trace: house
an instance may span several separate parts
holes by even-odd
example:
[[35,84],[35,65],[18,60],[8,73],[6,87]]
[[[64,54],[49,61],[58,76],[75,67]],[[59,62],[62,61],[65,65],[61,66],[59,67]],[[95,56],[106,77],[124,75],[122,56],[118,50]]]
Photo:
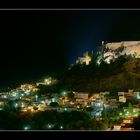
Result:
[[74,96],[75,98],[82,99],[88,99],[88,95],[90,94],[81,92],[76,92]]
[[120,97],[119,95],[119,102],[121,102],[125,103],[126,101],[126,97],[121,95]]
[[134,96],[136,99],[140,99],[140,92],[134,92]]
[[0,99],[0,108],[3,108],[8,102],[6,99]]
[[88,50],[84,55],[83,57],[78,57],[78,60],[76,60],[76,63],[84,64],[89,65],[90,61],[91,61],[91,57],[88,52]]
[[108,95],[111,93],[108,91],[104,91],[106,92],[100,92],[101,97],[103,94],[103,96]]
[[134,128],[128,127],[129,128],[124,127],[124,128],[119,129],[122,131],[130,131],[134,130]]
[[112,130],[115,131],[120,131],[121,129],[121,125],[114,125]]
[[118,96],[124,96],[125,93],[123,92],[118,92]]
[[96,99],[96,101],[95,102],[91,102],[91,106],[95,107],[93,108],[103,107],[103,101],[100,99]]
[[132,124],[133,123],[133,119],[131,118],[126,118],[128,119],[124,119],[123,122],[125,124]]
[[128,93],[133,94],[133,89],[129,89],[128,92]]

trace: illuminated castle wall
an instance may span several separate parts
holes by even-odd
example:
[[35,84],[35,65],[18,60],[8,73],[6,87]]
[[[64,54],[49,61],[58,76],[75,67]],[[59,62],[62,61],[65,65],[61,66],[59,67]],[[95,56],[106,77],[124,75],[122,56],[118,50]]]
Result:
[[120,42],[116,42],[108,43],[103,46],[104,47],[103,50],[103,55],[104,61],[107,61],[105,62],[110,63],[111,60],[117,58],[118,58],[118,56],[126,54],[127,55],[131,55],[137,58],[140,58],[140,41],[122,41]]
[[89,64],[91,60],[91,56],[89,56],[88,52],[86,52],[83,57],[78,57],[78,61],[77,59],[76,63],[84,64],[85,62],[86,65],[90,65]]

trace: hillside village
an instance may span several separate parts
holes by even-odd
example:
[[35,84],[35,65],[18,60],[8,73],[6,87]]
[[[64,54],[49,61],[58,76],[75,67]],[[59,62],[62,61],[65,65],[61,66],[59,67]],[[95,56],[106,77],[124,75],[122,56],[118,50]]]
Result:
[[[101,122],[105,126],[102,128],[96,128],[102,130],[116,130],[129,131],[134,130],[133,124],[133,120],[139,117],[140,113],[140,60],[139,55],[134,55],[129,53],[124,55],[120,49],[118,55],[113,57],[113,51],[110,52],[112,44],[105,45],[110,47],[109,51],[99,52],[95,54],[88,52],[85,53],[83,57],[79,57],[75,64],[72,65],[66,70],[55,77],[48,76],[44,79],[35,83],[25,83],[14,89],[7,90],[0,93],[0,111],[11,110],[17,111],[21,114],[36,114],[39,112],[55,111],[60,112],[83,112],[87,113],[90,117],[90,119],[96,121],[96,123]],[[130,46],[138,46],[139,42],[124,42],[118,46],[122,46],[124,43],[125,51],[128,49],[130,52]],[[65,125],[60,125],[60,129],[66,130]],[[47,129],[53,129],[54,125],[49,125]],[[27,127],[29,128],[25,127],[25,130],[33,128]],[[119,49],[114,47],[113,50]],[[107,55],[107,53],[112,55]],[[92,125],[94,126],[94,122]]]

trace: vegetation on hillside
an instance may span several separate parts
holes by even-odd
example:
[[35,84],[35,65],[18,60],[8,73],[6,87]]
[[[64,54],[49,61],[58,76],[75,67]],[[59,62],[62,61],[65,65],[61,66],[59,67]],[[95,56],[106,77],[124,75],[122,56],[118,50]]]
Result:
[[70,70],[66,70],[63,74],[60,79],[59,86],[62,85],[62,87],[65,86],[65,88],[72,89],[72,90],[90,92],[107,91],[105,90],[112,91],[116,90],[123,91],[127,91],[127,90],[132,88],[136,90],[140,90],[140,58],[136,58],[129,56],[125,55],[121,55],[121,56],[114,60],[112,60],[110,64],[108,64],[102,60],[100,65],[96,64],[99,58],[99,54],[97,53],[98,54],[93,54],[92,59],[92,60],[89,65],[81,64],[75,64]]

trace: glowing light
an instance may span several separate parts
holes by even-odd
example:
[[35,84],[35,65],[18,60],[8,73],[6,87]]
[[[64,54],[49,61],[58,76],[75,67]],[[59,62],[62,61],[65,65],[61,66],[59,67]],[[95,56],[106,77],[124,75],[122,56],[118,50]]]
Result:
[[24,109],[21,111],[26,112],[27,112],[27,109]]
[[15,102],[15,108],[19,107],[18,106],[17,102],[16,104]]
[[90,61],[91,61],[91,57],[89,56],[88,52],[86,52],[83,57],[79,57],[77,61],[75,62],[78,63],[80,62],[81,64],[86,63],[84,64],[89,65]]
[[50,125],[49,123],[47,126],[48,129],[51,129],[52,127],[51,123]]
[[44,80],[45,84],[49,85],[50,83],[51,85],[51,78],[51,77]]
[[119,113],[119,115],[122,115],[122,113]]
[[77,108],[80,108],[80,106],[77,106]]
[[46,101],[42,101],[40,102],[44,104],[45,102]]
[[55,102],[56,101],[55,98],[52,98],[52,102]]
[[50,80],[46,79],[43,81],[47,82]]
[[33,88],[32,91],[35,92],[39,90],[38,88]]
[[68,92],[64,91],[62,93],[63,96],[67,95],[67,93]]
[[38,96],[39,95],[35,95],[36,99],[37,102]]
[[4,94],[3,98],[7,98],[6,94],[5,96]]
[[29,124],[28,126],[26,126],[25,125],[24,130],[29,130],[30,128]]
[[22,103],[21,106],[22,108],[26,106]]
[[65,111],[67,111],[67,108],[64,108]]
[[51,125],[48,125],[48,128],[51,128]]
[[63,126],[60,126],[60,129],[63,129]]

